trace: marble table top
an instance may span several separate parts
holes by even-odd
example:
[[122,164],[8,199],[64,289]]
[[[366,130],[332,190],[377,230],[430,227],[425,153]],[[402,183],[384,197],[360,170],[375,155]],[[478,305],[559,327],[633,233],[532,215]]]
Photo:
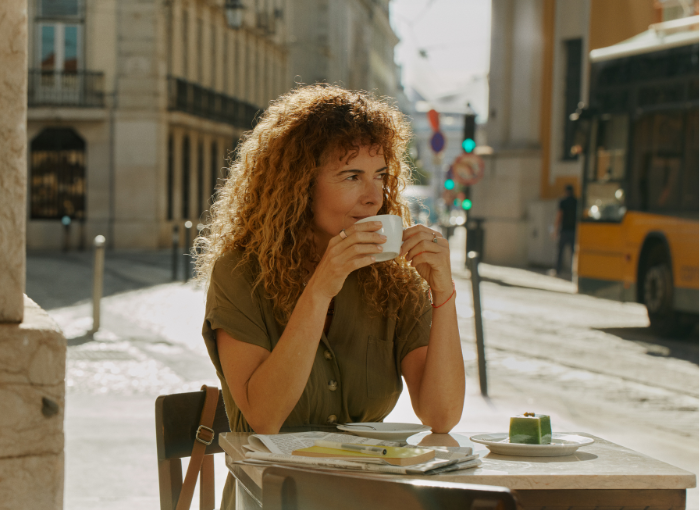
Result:
[[[455,482],[503,486],[516,490],[591,489],[685,489],[696,487],[696,476],[692,473],[592,435],[578,432],[570,433],[595,439],[593,444],[579,448],[575,454],[562,457],[525,457],[507,456],[490,453],[485,446],[471,442],[468,438],[479,432],[456,432],[448,434],[419,433],[407,440],[412,444],[451,446],[471,446],[484,462],[479,468],[423,477],[410,477]],[[233,465],[230,460],[241,460],[245,457],[242,446],[248,442],[249,433],[225,433],[220,435],[220,445],[230,457],[227,462],[230,469]],[[264,468],[237,464],[260,488]],[[372,475],[367,476],[394,477],[398,475]]]

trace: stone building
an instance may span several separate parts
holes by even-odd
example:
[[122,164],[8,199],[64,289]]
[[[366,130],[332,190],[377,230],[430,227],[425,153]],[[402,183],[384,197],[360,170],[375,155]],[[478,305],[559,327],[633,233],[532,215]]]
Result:
[[36,249],[85,246],[96,234],[103,234],[113,248],[155,248],[170,245],[173,225],[190,220],[196,225],[206,210],[227,157],[243,131],[250,129],[256,112],[289,88],[288,53],[286,46],[286,0],[246,0],[242,3],[219,0],[28,0],[29,53],[28,122],[27,248]]
[[394,48],[399,41],[389,22],[389,0],[293,0],[289,17],[289,67],[291,72],[289,84],[325,82],[336,84],[354,90],[360,89],[372,91],[381,96],[403,99],[398,68],[394,61]]
[[485,218],[485,257],[488,262],[512,265],[552,265],[555,257],[554,242],[548,231],[553,223],[557,205],[566,185],[573,185],[579,196],[583,159],[568,152],[573,132],[569,117],[580,101],[588,103],[589,52],[613,45],[647,30],[650,24],[697,13],[698,1],[608,0],[492,0],[492,29],[489,86],[489,115],[486,131],[487,142],[495,152],[486,158],[485,178],[472,188],[473,215]]

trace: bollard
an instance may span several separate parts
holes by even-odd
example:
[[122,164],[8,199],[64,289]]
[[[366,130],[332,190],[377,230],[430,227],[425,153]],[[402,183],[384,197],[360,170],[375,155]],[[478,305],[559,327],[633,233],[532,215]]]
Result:
[[179,255],[179,227],[176,223],[174,226],[173,224],[172,243],[172,282],[177,280],[178,267]]
[[188,220],[184,223],[185,233],[185,244],[186,252],[184,255],[184,275],[183,280],[185,283],[189,280],[191,273],[191,257],[190,253],[191,243],[191,234],[192,222]]
[[64,215],[61,220],[63,227],[63,252],[68,252],[70,249],[71,225],[72,221],[69,215]]
[[479,252],[472,251],[467,254],[467,259],[469,263],[469,268],[471,272],[471,279],[473,298],[474,318],[477,349],[477,355],[479,378],[480,388],[482,396],[488,396],[487,385],[487,379],[485,353],[482,316],[480,296],[480,279],[478,270],[479,258]]
[[93,327],[91,332],[94,333],[98,331],[100,326],[100,303],[103,292],[104,264],[105,254],[105,237],[101,235],[97,235],[94,240],[93,295]]

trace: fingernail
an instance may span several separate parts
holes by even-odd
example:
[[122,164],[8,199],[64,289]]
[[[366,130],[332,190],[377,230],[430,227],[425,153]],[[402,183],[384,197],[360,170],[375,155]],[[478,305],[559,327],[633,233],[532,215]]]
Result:
[[376,261],[376,257],[372,256],[370,257],[372,261]]
[[383,225],[382,222],[378,221],[374,221],[373,224],[375,226],[381,226]]
[[380,238],[383,240],[387,240],[387,236],[382,234],[380,234]]
[[381,245],[377,245],[378,252],[379,251],[383,251],[383,247]]

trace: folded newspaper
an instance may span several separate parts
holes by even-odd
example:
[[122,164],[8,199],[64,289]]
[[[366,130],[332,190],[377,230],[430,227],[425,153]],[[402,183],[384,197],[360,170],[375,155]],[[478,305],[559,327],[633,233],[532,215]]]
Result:
[[344,434],[313,431],[312,432],[290,433],[271,435],[254,434],[249,437],[249,444],[243,446],[247,450],[245,463],[264,465],[269,464],[292,464],[315,468],[337,469],[396,474],[415,474],[430,475],[478,467],[482,462],[470,447],[449,447],[419,446],[435,450],[435,459],[418,464],[407,466],[393,466],[378,458],[350,458],[346,459],[315,457],[303,457],[291,455],[294,450],[312,447],[317,440],[370,445],[414,447],[401,442],[383,441]]

